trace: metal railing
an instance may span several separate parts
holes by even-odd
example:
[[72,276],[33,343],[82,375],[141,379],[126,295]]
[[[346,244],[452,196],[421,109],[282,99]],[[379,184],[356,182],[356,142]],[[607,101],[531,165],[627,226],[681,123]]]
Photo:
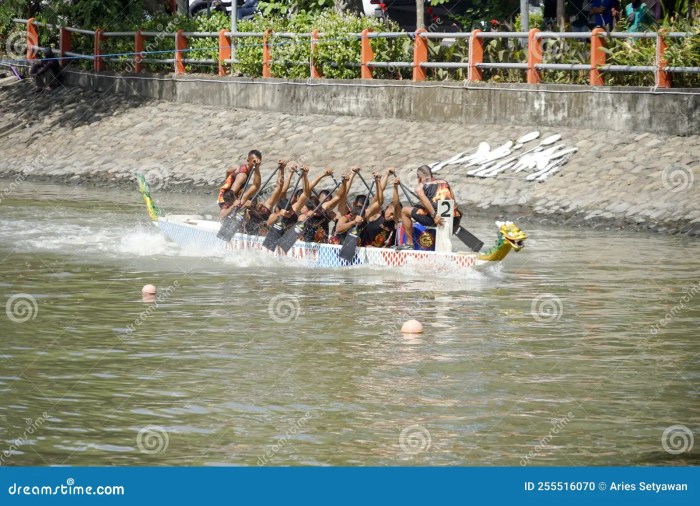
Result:
[[[346,34],[345,40],[361,40],[360,62],[344,64],[350,67],[360,67],[360,79],[373,79],[373,69],[392,68],[413,68],[413,81],[427,80],[428,69],[468,69],[467,82],[484,81],[483,70],[490,69],[525,70],[527,84],[540,84],[543,71],[588,71],[590,86],[604,86],[603,74],[607,72],[654,72],[656,87],[671,88],[670,73],[700,73],[700,67],[669,66],[665,56],[668,40],[697,36],[698,34],[679,32],[608,32],[598,28],[589,33],[573,32],[550,32],[533,29],[528,32],[483,32],[479,30],[457,33],[435,33],[420,29],[413,34],[402,32],[363,32]],[[54,26],[31,19],[13,19],[17,23],[27,24],[27,60],[33,60],[39,47],[37,27],[59,31],[61,63],[65,64],[68,58],[92,60],[94,72],[104,71],[106,61],[123,61],[125,56],[133,56],[133,63],[128,70],[137,73],[142,72],[144,63],[173,65],[175,75],[187,73],[186,64],[216,65],[220,76],[228,75],[232,70],[232,65],[239,62],[233,57],[234,41],[249,38],[262,39],[262,78],[272,78],[271,64],[309,65],[311,79],[322,78],[314,59],[314,47],[326,35],[315,31],[304,33],[276,32],[273,36],[285,39],[293,39],[292,43],[303,43],[298,39],[309,39],[306,43],[311,45],[311,54],[308,63],[272,60],[271,29],[264,32],[186,32],[182,30],[175,32],[114,32]],[[630,66],[608,64],[605,44],[607,39],[656,39],[656,57],[653,65]],[[543,63],[544,56],[543,41],[549,39],[572,39],[590,42],[590,60],[585,63]],[[527,62],[484,62],[484,42],[488,39],[525,39]],[[413,41],[413,62],[376,62],[370,41],[377,38],[393,39],[407,37]],[[429,39],[466,39],[468,43],[468,57],[466,62],[440,62],[428,61],[428,43]],[[192,38],[218,38],[218,47],[207,50],[218,50],[218,59],[185,58],[186,53],[205,49],[188,47]],[[102,43],[106,38],[134,37],[133,53],[102,54]],[[93,54],[82,54],[72,51],[72,34],[93,36]],[[161,51],[146,50],[146,41],[150,38],[160,39],[166,37],[174,38],[173,50]],[[146,58],[147,54],[172,53],[174,58]]]

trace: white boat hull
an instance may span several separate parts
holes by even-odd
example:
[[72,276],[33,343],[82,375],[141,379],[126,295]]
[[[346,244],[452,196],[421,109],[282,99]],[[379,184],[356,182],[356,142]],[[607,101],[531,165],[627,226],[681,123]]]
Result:
[[454,253],[404,250],[398,251],[386,248],[358,247],[353,262],[347,262],[338,256],[341,246],[297,241],[286,255],[279,249],[273,253],[263,247],[264,237],[237,233],[230,242],[226,243],[216,237],[221,222],[191,216],[175,215],[160,217],[155,223],[164,234],[183,248],[194,248],[198,250],[231,253],[239,251],[257,251],[262,255],[275,256],[281,259],[293,259],[306,267],[329,268],[338,268],[365,265],[384,267],[425,264],[432,266],[443,265],[447,267],[461,269],[470,269],[493,263],[479,258],[477,253],[466,252]]

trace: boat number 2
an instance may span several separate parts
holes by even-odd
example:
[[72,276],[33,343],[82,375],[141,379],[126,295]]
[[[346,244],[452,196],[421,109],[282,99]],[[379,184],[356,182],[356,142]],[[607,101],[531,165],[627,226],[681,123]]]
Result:
[[438,202],[438,210],[440,217],[449,218],[454,216],[454,201],[450,200],[442,200]]

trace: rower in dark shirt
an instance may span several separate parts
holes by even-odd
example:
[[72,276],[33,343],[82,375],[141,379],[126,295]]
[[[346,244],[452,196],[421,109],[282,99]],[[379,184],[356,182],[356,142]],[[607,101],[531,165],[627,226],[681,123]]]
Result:
[[393,244],[397,223],[400,219],[401,213],[401,207],[398,190],[400,182],[399,178],[395,176],[392,202],[383,210],[383,194],[387,184],[389,175],[395,175],[395,170],[390,168],[380,182],[377,198],[370,208],[368,215],[367,224],[362,231],[360,235],[360,245],[368,247],[386,247]]
[[444,219],[437,214],[437,205],[439,200],[451,200],[455,202],[453,229],[458,229],[461,215],[457,207],[454,194],[449,185],[444,179],[433,178],[432,171],[426,164],[417,169],[418,184],[415,191],[420,201],[418,205],[414,207],[406,206],[402,208],[401,217],[404,231],[406,235],[406,243],[398,249],[413,249],[413,230],[412,219],[424,226],[431,227],[444,225]]

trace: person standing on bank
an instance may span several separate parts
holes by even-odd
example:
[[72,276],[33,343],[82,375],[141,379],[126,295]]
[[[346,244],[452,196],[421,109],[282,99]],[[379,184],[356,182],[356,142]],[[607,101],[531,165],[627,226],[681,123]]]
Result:
[[406,243],[396,249],[413,249],[413,220],[426,227],[440,226],[444,225],[444,219],[437,214],[437,205],[440,200],[451,200],[455,202],[453,225],[454,229],[458,228],[461,217],[454,194],[449,185],[444,179],[433,178],[432,171],[427,165],[422,165],[417,170],[418,184],[414,190],[420,201],[418,206],[404,206],[401,212],[401,219],[406,239]]
[[618,5],[617,0],[592,0],[590,12],[593,18],[593,26],[603,28],[607,31],[611,31],[613,27],[613,19],[618,13],[616,6]]

